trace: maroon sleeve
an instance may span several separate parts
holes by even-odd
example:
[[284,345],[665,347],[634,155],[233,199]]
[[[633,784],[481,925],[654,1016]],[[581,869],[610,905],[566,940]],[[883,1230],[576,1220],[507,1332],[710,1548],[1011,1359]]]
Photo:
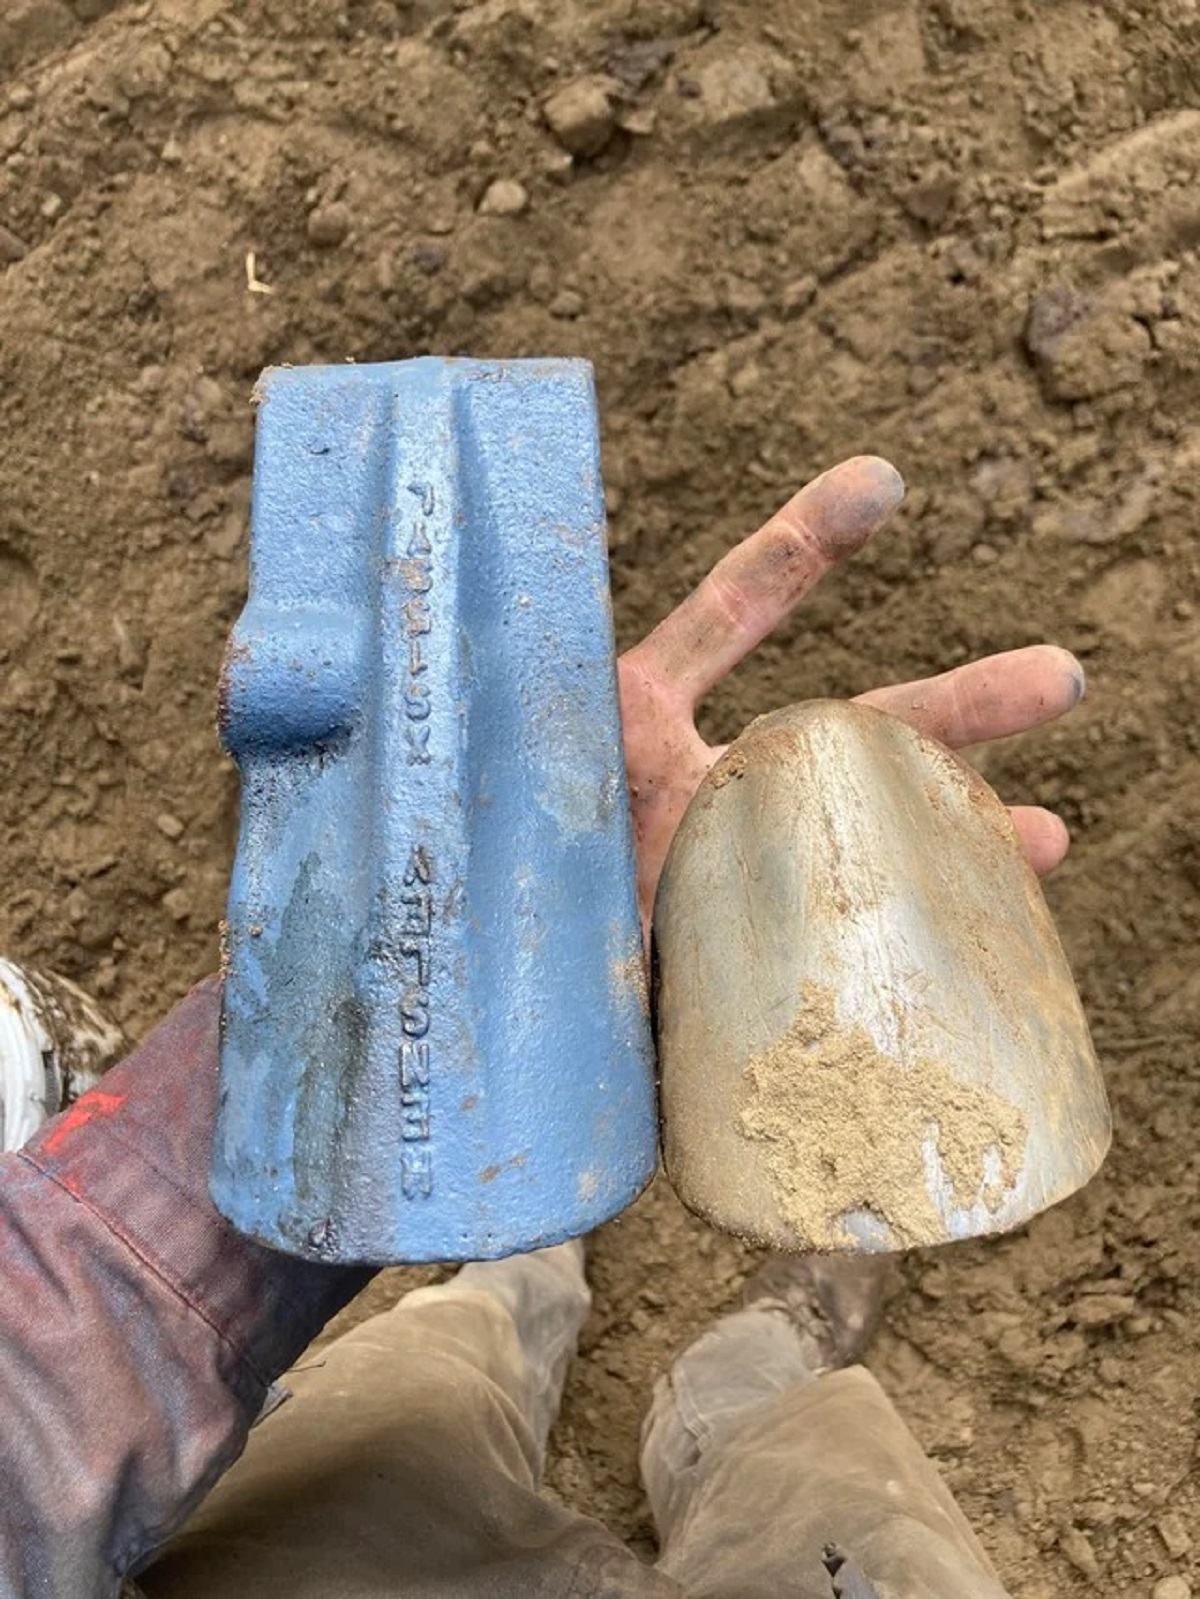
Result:
[[216,1104],[219,983],[210,980],[194,990],[135,1053],[17,1154],[0,1157],[0,1592],[43,1599],[105,1599],[173,1531],[240,1451],[270,1382],[294,1360],[329,1317],[362,1287],[370,1273],[299,1262],[242,1239],[216,1212],[208,1196],[208,1171]]

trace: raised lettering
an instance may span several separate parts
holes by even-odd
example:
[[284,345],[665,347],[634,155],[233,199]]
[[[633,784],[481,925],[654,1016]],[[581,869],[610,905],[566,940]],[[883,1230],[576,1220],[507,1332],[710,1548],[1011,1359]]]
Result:
[[432,758],[428,748],[430,733],[429,725],[418,725],[411,722],[406,723],[405,732],[407,751],[407,764],[411,766],[423,766],[431,764]]

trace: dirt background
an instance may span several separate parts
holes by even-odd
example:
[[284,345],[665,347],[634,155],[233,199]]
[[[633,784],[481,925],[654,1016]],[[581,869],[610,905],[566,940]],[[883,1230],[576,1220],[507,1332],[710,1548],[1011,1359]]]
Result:
[[[710,706],[710,729],[728,734],[761,708],[935,669],[983,652],[1049,638],[1074,648],[1089,666],[1090,699],[1070,723],[989,757],[986,770],[1007,796],[1056,806],[1079,840],[1050,891],[1094,1024],[1118,1116],[1114,1157],[1092,1188],[1012,1241],[913,1260],[873,1360],[1019,1595],[1147,1594],[1167,1575],[1200,1580],[1200,1143],[1200,722],[1200,569],[1194,545],[1200,440],[1200,19],[1196,0],[481,0],[5,0],[0,9],[0,835],[0,943],[82,979],[136,1033],[212,963],[235,819],[236,781],[214,744],[212,681],[244,584],[253,380],[263,363],[390,359],[426,352],[588,355],[599,370],[619,631],[630,641],[807,474],[859,449],[887,453],[912,485],[898,528],[836,580]],[[652,1546],[634,1471],[636,1425],[655,1371],[737,1291],[747,1260],[656,1193],[599,1239],[598,1302],[558,1435],[551,1486]]]

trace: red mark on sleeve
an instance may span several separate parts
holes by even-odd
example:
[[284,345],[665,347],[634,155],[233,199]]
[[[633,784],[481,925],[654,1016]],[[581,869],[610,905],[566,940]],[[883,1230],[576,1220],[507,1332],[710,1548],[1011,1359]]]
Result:
[[83,1096],[63,1114],[44,1141],[44,1151],[50,1155],[58,1154],[65,1140],[73,1133],[97,1119],[111,1116],[125,1103],[126,1095],[122,1093],[111,1093],[96,1089]]

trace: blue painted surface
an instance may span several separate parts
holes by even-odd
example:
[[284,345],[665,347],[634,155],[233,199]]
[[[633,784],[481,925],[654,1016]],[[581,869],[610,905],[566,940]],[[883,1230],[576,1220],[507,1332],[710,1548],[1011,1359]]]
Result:
[[242,772],[242,824],[230,895],[219,1118],[211,1189],[218,1207],[245,1233],[293,1253],[335,1262],[487,1259],[577,1236],[622,1210],[648,1181],[656,1161],[656,1113],[614,662],[592,371],[584,362],[425,361],[269,371],[260,386],[249,599],[230,644],[222,687],[222,733]]

